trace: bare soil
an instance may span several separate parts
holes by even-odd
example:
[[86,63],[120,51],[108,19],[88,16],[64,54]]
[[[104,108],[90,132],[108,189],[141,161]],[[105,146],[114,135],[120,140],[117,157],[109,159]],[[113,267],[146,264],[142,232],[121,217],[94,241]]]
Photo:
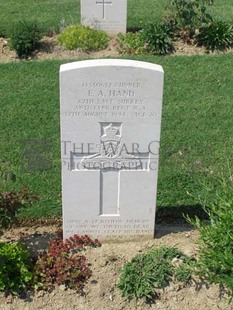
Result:
[[[57,37],[56,35],[52,37],[43,37],[40,49],[34,52],[32,56],[29,60],[59,59],[71,59],[75,60],[78,59],[82,59],[108,57],[117,57],[119,54],[116,48],[117,44],[116,42],[116,38],[112,37],[107,48],[103,50],[91,52],[84,52],[78,49],[76,50],[66,50],[61,46],[57,44]],[[198,55],[202,55],[206,53],[204,48],[200,47],[196,47],[195,45],[177,41],[175,45],[176,52],[172,55],[192,55],[196,54]],[[20,61],[15,52],[10,49],[8,45],[8,39],[4,38],[0,38],[0,62],[15,62]]]
[[[118,270],[122,268],[124,263],[128,261],[137,254],[141,253],[154,246],[164,245],[171,246],[176,246],[186,254],[192,256],[197,257],[197,245],[198,233],[186,225],[173,226],[169,224],[164,225],[157,225],[156,239],[148,241],[133,241],[122,243],[103,243],[100,248],[88,249],[85,252],[88,262],[93,273],[85,287],[85,295],[81,296],[72,290],[66,290],[64,286],[57,287],[54,291],[49,293],[44,291],[34,292],[29,292],[22,298],[0,295],[0,310],[58,310],[69,309],[100,310],[105,309],[120,310],[124,309],[129,310],[137,309],[138,310],[162,310],[166,309],[175,310],[185,309],[194,310],[205,310],[209,309],[214,310],[220,309],[225,310],[233,309],[233,305],[228,303],[225,292],[224,294],[217,285],[209,285],[194,278],[191,283],[185,286],[180,283],[175,283],[171,285],[163,290],[158,290],[159,299],[155,300],[153,304],[147,304],[142,301],[137,302],[133,301],[129,302],[122,298],[120,292],[116,287],[120,276]],[[40,252],[47,248],[49,242],[54,236],[57,229],[62,226],[59,221],[51,225],[41,225],[41,223],[15,228],[5,231],[1,237],[1,241],[19,241],[23,242],[30,248],[32,255],[36,255]]]
[[[28,60],[34,60],[57,59],[74,59],[72,60],[80,59],[108,57],[111,56],[113,57],[118,55],[115,46],[115,40],[113,37],[110,41],[109,46],[105,49],[100,51],[88,52],[84,52],[79,49],[75,50],[66,50],[61,46],[57,44],[57,37],[56,35],[52,37],[44,37],[41,41],[41,45],[40,49],[34,52],[32,56]],[[8,40],[5,38],[0,38],[0,62],[17,62],[21,60],[17,56],[15,51],[10,50],[8,44]]]
[[[74,50],[67,50],[61,46],[57,42],[57,35],[50,37],[46,36],[42,38],[41,43],[40,49],[35,51],[31,57],[27,60],[34,60],[57,59],[69,59],[76,60],[80,59],[112,57],[116,57],[120,55],[117,50],[117,46],[116,37],[111,38],[107,48],[97,51],[84,52],[80,49]],[[171,56],[178,55],[185,55],[189,56],[194,55],[204,55],[208,53],[205,48],[196,46],[193,41],[188,42],[188,43],[181,40],[174,41],[174,47],[175,49]],[[15,51],[10,50],[8,43],[9,40],[6,38],[0,37],[0,63],[11,62],[15,62],[22,61],[17,56]],[[219,50],[214,52],[209,52],[208,54],[213,55],[218,54]],[[232,52],[232,48],[227,50],[220,52],[225,53]]]
[[[149,305],[141,301],[137,302],[133,301],[129,302],[125,300],[121,297],[120,292],[116,287],[120,276],[118,270],[122,268],[125,262],[129,261],[134,256],[154,246],[162,245],[172,246],[176,246],[186,254],[192,256],[197,256],[197,245],[198,233],[188,226],[181,223],[170,223],[158,224],[155,239],[148,241],[134,241],[122,243],[104,243],[100,248],[92,249],[88,249],[85,253],[93,273],[91,278],[85,287],[85,295],[81,296],[72,290],[66,290],[63,286],[57,287],[52,293],[42,292],[28,292],[24,298],[14,297],[10,296],[6,297],[2,292],[0,295],[0,310],[59,310],[64,309],[69,310],[73,309],[88,310],[120,310],[124,309],[129,310],[154,310],[180,310],[182,309],[197,310],[233,310],[233,305],[228,303],[225,292],[224,294],[217,285],[210,285],[195,279],[188,285],[184,286],[179,283],[173,284],[163,290],[158,291],[159,299],[155,300],[153,304]],[[0,239],[0,241],[22,241],[28,246],[33,256],[47,249],[49,242],[54,236],[57,229],[62,226],[60,220],[46,223],[45,221],[34,223],[29,222],[4,232]],[[43,37],[42,44],[40,50],[36,51],[30,60],[59,59],[80,59],[108,57],[117,57],[116,42],[113,37],[110,43],[109,47],[102,51],[86,53],[79,50],[73,51],[66,50],[56,43],[56,36],[52,37]],[[0,38],[0,63],[12,62],[16,62],[20,61],[17,57],[15,52],[10,50],[6,38]],[[205,50],[183,42],[177,42],[175,55],[180,54],[182,55],[205,54]]]

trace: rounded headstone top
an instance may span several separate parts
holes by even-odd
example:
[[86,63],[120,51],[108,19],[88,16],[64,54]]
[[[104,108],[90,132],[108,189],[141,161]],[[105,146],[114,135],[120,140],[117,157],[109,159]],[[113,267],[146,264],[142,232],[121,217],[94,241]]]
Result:
[[131,60],[115,59],[96,59],[94,60],[88,60],[72,62],[67,64],[64,64],[60,66],[60,72],[64,72],[66,71],[84,68],[93,67],[129,67],[145,69],[152,70],[163,73],[164,72],[162,66],[155,64],[147,62]]

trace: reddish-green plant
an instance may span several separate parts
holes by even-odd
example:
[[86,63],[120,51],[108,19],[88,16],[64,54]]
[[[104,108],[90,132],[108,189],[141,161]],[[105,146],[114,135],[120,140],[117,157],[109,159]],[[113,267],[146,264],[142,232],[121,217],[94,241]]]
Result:
[[86,264],[86,257],[83,255],[68,255],[62,254],[54,256],[50,252],[40,258],[37,262],[36,267],[36,279],[37,287],[43,289],[53,289],[57,285],[64,285],[69,288],[82,292],[85,284],[86,280],[89,279],[92,273],[88,266]]
[[85,283],[90,277],[92,273],[90,269],[86,263],[86,257],[80,254],[80,251],[86,249],[84,248],[88,246],[95,247],[100,246],[100,242],[96,239],[94,240],[90,239],[87,235],[83,236],[74,235],[74,236],[68,239],[63,242],[62,238],[62,234],[59,232],[56,238],[50,242],[50,245],[47,253],[38,259],[35,269],[35,279],[36,287],[43,289],[53,289],[57,285],[64,285],[68,288],[74,289],[82,293]]
[[12,223],[16,220],[19,210],[23,207],[27,207],[27,206],[31,205],[32,202],[39,200],[40,199],[36,196],[32,196],[30,193],[29,187],[24,187],[21,191],[0,192],[0,227],[5,228],[6,228],[10,227]]
[[66,242],[62,242],[62,231],[58,231],[57,233],[57,237],[50,242],[48,253],[52,255],[59,255],[65,253],[70,254],[74,254],[81,251],[82,250],[86,247],[88,246],[93,247],[99,247],[101,244],[98,239],[92,240],[88,235],[80,236],[76,234],[72,237],[69,238],[64,241]]

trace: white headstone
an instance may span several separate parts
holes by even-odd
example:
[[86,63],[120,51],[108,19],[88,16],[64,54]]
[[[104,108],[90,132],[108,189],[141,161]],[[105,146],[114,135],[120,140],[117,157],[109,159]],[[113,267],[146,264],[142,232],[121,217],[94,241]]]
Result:
[[90,26],[90,27],[103,30],[111,34],[116,34],[120,32],[126,33],[127,8],[127,0],[81,0],[81,23],[86,26]]
[[93,238],[106,239],[125,239],[144,237],[153,238],[154,234],[157,181],[163,88],[163,70],[161,66],[149,63],[129,60],[109,59],[105,60],[99,59],[71,63],[62,65],[60,71],[61,106],[62,176],[63,224],[65,238],[75,234],[87,234]]

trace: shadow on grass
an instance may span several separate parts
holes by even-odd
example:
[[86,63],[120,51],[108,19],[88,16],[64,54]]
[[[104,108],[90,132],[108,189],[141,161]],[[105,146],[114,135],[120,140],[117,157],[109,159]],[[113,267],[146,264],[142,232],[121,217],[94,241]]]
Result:
[[183,205],[181,206],[171,206],[161,207],[157,208],[156,217],[156,224],[184,224],[188,225],[187,221],[185,220],[184,215],[188,215],[191,218],[195,218],[193,217],[198,216],[201,220],[205,220],[209,219],[207,214],[203,209],[201,205],[191,205],[193,206],[187,205]]
[[127,27],[127,32],[134,32],[134,33],[139,31],[142,30],[142,27]]
[[159,207],[156,213],[155,230],[154,234],[155,238],[160,238],[166,235],[173,233],[188,232],[193,230],[193,226],[188,223],[184,217],[185,216],[190,216],[188,217],[193,218],[196,216],[202,220],[207,220],[208,216],[203,209],[201,205],[188,206],[185,205],[181,206],[173,206]]

